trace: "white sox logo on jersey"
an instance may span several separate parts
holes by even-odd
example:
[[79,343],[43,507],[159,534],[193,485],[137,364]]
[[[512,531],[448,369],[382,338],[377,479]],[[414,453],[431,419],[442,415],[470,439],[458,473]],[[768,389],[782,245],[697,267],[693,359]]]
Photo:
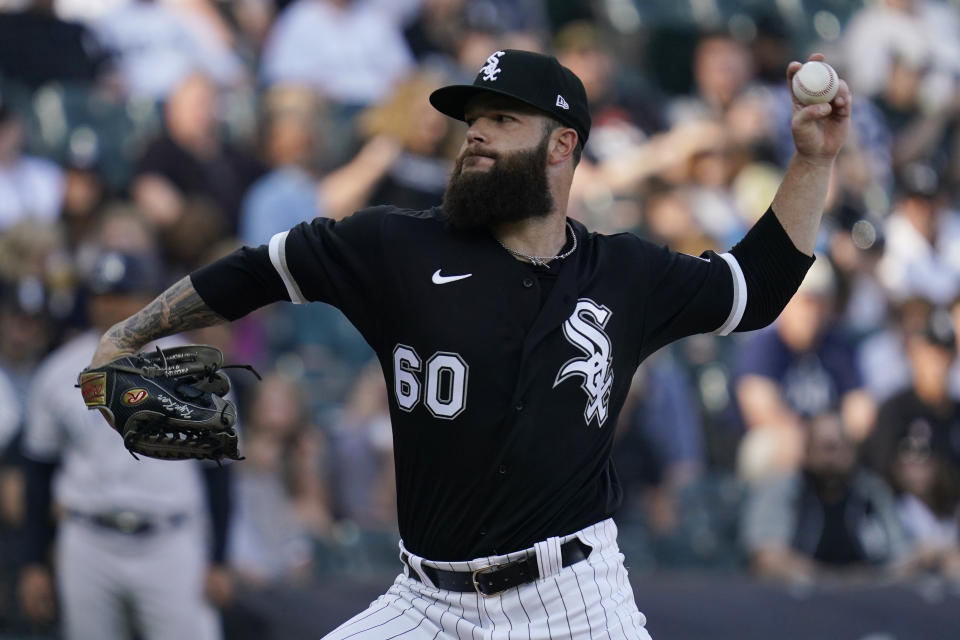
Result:
[[588,400],[584,413],[585,420],[588,425],[595,416],[598,428],[602,428],[608,414],[609,398],[613,383],[612,352],[610,339],[603,330],[612,315],[610,309],[587,298],[580,298],[577,303],[574,312],[563,324],[563,331],[568,341],[582,351],[587,357],[571,359],[562,366],[555,379],[554,388],[566,379],[580,375],[583,379],[581,386],[587,395]]
[[489,56],[484,66],[479,71],[485,74],[482,79],[485,81],[495,81],[501,71],[498,67],[500,61],[499,57],[505,55],[505,51],[497,51]]

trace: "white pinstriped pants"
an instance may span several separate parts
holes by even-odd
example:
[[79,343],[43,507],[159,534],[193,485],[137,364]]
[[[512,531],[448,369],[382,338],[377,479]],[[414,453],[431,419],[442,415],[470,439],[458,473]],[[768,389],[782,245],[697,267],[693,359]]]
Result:
[[[536,545],[541,578],[487,599],[474,592],[464,593],[434,588],[425,575],[422,582],[406,577],[410,570],[406,568],[386,593],[373,602],[368,609],[355,616],[326,636],[325,640],[493,640],[558,640],[571,639],[650,640],[644,615],[638,611],[616,539],[617,531],[614,521],[607,519],[564,538],[552,538]],[[411,564],[460,571],[473,571],[488,565],[516,560],[528,556],[528,550],[464,562],[434,562],[409,554]],[[575,537],[594,548],[587,559],[561,569],[559,545]]]

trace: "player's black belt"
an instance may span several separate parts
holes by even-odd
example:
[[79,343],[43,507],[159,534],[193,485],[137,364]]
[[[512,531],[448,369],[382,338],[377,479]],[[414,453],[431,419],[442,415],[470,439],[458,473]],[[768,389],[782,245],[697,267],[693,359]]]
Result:
[[124,511],[90,514],[70,510],[68,513],[69,517],[86,522],[100,528],[107,529],[131,535],[144,535],[153,533],[164,528],[174,528],[184,523],[190,517],[185,513],[178,513],[159,517],[146,515],[131,511]]
[[[494,596],[507,590],[534,581],[540,577],[536,555],[533,553],[527,558],[507,563],[490,565],[474,571],[452,571],[421,565],[421,569],[437,588],[460,592],[476,592],[486,597]],[[587,558],[593,548],[576,538],[574,538],[560,546],[562,563],[564,568]],[[421,582],[419,575],[410,564],[408,554],[402,553],[401,560],[410,567],[409,577]]]

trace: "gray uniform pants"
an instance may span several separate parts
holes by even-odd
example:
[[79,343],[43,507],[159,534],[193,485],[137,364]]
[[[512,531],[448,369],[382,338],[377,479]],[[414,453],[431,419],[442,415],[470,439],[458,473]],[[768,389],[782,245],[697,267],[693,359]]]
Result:
[[198,518],[192,518],[174,527],[164,528],[154,533],[133,535],[101,528],[89,523],[68,518],[61,523],[56,547],[57,583],[62,609],[64,639],[69,640],[127,640],[131,624],[145,640],[219,640],[220,630],[216,612],[206,601],[203,592],[207,564],[203,531]]

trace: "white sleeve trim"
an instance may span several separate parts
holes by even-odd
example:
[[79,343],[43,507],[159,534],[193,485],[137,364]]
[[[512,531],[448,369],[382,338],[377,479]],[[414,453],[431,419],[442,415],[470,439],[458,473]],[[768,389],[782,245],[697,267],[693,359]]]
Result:
[[275,235],[270,239],[268,249],[271,262],[281,278],[286,288],[290,300],[296,304],[304,304],[308,302],[302,293],[287,265],[285,244],[289,231],[285,231]]
[[744,276],[741,268],[735,257],[729,253],[718,254],[723,259],[727,262],[731,272],[733,283],[733,301],[730,312],[725,322],[717,329],[713,333],[719,335],[727,335],[733,331],[739,324],[742,319],[746,307],[747,299],[747,289]]

